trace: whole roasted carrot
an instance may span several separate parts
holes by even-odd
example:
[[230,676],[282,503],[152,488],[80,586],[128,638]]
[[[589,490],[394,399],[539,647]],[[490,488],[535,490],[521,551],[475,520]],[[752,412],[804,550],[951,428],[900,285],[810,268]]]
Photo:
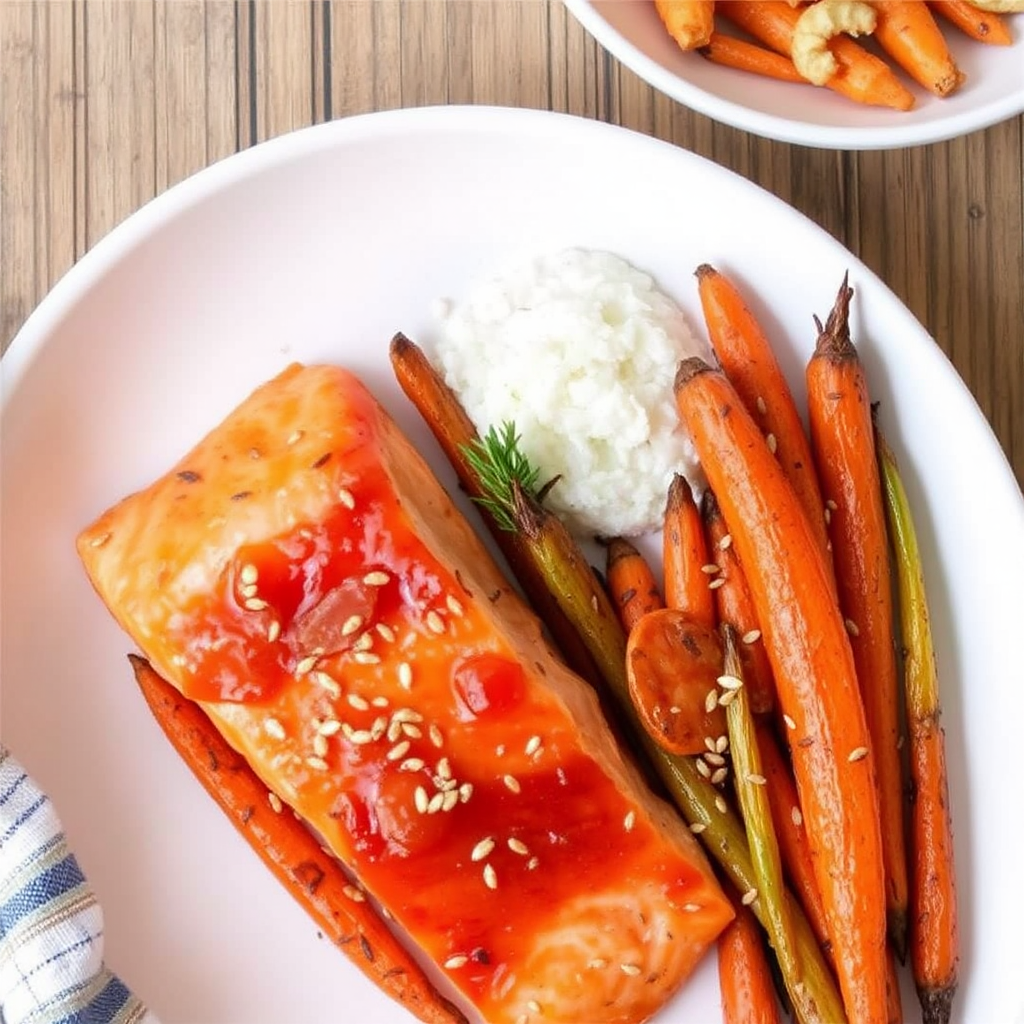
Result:
[[623,538],[613,538],[606,544],[606,583],[624,627],[628,632],[643,615],[664,606],[653,571],[634,545]]
[[280,800],[271,794],[242,757],[223,738],[201,708],[160,677],[145,658],[129,655],[135,678],[154,717],[182,759],[272,873],[308,913],[320,931],[349,957],[353,964],[385,993],[427,1024],[466,1024],[466,1017],[435,990],[413,957],[404,949],[357,886],[350,882],[338,862],[325,851],[300,821],[282,809]]
[[698,52],[708,60],[721,65],[786,82],[808,84],[806,79],[801,76],[791,60],[780,54],[740,39],[713,31],[709,43],[698,48]]
[[670,35],[683,50],[691,50],[708,43],[712,35],[714,24],[714,0],[655,0],[655,6],[660,17]]
[[886,53],[922,86],[938,96],[948,96],[964,82],[965,77],[958,67],[928,6],[920,0],[873,0],[872,5],[876,12],[876,26],[873,36]]
[[908,890],[903,807],[903,775],[900,751],[899,694],[886,518],[876,454],[867,379],[849,330],[849,304],[853,293],[845,279],[824,328],[820,327],[816,347],[806,371],[812,444],[819,478],[831,512],[833,551],[839,597],[850,639],[873,750],[881,819],[889,934],[901,959],[905,956]]
[[756,715],[771,712],[775,704],[774,683],[748,585],[714,494],[710,489],[705,491],[702,502],[702,512],[709,547],[720,570],[714,579],[722,581],[714,591],[719,621],[733,626],[740,638],[740,655],[752,710]]
[[727,276],[709,264],[697,267],[698,292],[710,340],[723,370],[751,414],[763,429],[770,449],[775,453],[803,508],[818,544],[829,562],[829,539],[825,521],[825,509],[806,432],[791,392],[768,338],[736,286]]
[[851,1024],[881,1024],[886,1020],[885,909],[881,832],[871,747],[849,639],[833,594],[827,565],[798,499],[728,378],[697,357],[682,361],[675,379],[676,402],[738,550],[761,625],[782,711],[793,720],[792,743],[794,771],[834,951],[837,974]]
[[736,917],[719,938],[717,948],[723,1024],[782,1024],[773,984],[770,968],[761,933],[752,914],[743,905],[736,905]]
[[959,947],[958,906],[953,842],[939,686],[923,571],[912,514],[895,457],[879,431],[876,436],[884,490],[886,510],[894,556],[904,656],[904,682],[912,795],[910,819],[910,957],[925,1024],[945,1024],[950,1020],[952,1000],[958,983]]
[[[860,103],[909,111],[914,105],[914,97],[884,61],[870,53],[847,36],[836,36],[827,44],[839,65],[836,72],[824,86]],[[761,42],[787,57],[791,56],[793,32],[802,11],[792,7],[784,0],[719,0],[717,9],[729,20]]]
[[663,530],[663,568],[666,606],[686,613],[693,621],[712,629],[717,623],[714,594],[716,566],[711,562],[699,510],[696,505],[690,485],[684,477],[677,474],[670,485],[667,501]]
[[1013,38],[1004,19],[998,13],[982,10],[967,0],[929,0],[930,6],[958,29],[974,40],[992,45],[1012,45]]

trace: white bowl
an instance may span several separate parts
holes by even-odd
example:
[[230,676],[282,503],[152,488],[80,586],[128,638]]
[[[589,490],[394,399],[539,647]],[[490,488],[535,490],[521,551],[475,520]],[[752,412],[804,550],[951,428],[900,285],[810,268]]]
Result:
[[916,99],[915,108],[906,112],[863,106],[823,88],[778,82],[711,63],[697,53],[684,53],[668,35],[651,0],[564,0],[567,8],[604,48],[650,85],[684,105],[717,121],[772,139],[814,147],[853,150],[890,149],[936,142],[973,132],[1024,112],[1024,16],[1010,16],[1015,42],[1008,47],[981,45],[939,20],[955,57],[968,80],[953,96],[941,100],[903,76]]
[[[680,302],[695,328],[700,320],[693,269],[711,261],[741,281],[771,333],[798,398],[813,337],[811,313],[827,313],[845,270],[856,290],[853,327],[890,440],[900,456],[921,534],[944,694],[963,920],[964,958],[957,1019],[980,1024],[1012,1020],[1024,1004],[1018,940],[1024,892],[1015,882],[1024,835],[1024,809],[1012,796],[1024,709],[1018,642],[1024,561],[1024,502],[1005,458],[974,401],[934,342],[888,289],[828,234],[766,192],[710,162],[645,136],[586,120],[528,111],[444,107],[345,119],[281,138],[231,158],[160,196],[102,241],[61,281],[30,318],[0,364],[3,485],[0,495],[0,668],[3,739],[56,800],[71,842],[104,907],[109,962],[167,1024],[317,1024],[342,1020],[394,1024],[409,1020],[328,944],[250,852],[165,742],[138,695],[125,656],[131,646],[92,592],[74,552],[74,538],[101,510],[165,470],[252,389],[292,360],[344,362],[365,379],[457,495],[454,476],[390,373],[386,346],[397,329],[429,345],[436,332],[431,310],[437,297],[454,297],[519,255],[575,246],[612,250],[652,273]],[[718,1020],[719,997],[713,956],[658,1018],[659,1023]],[[920,1020],[908,989],[907,1021]]]

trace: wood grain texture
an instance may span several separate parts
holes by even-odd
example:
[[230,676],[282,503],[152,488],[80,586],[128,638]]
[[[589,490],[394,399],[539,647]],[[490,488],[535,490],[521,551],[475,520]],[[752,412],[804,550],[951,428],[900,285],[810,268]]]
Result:
[[952,142],[884,153],[840,153],[772,143],[715,123],[658,94],[599,48],[556,0],[0,0],[0,342],[5,347],[47,290],[88,248],[146,200],[202,167],[271,136],[328,119],[394,107],[452,103],[484,103],[558,110],[621,124],[691,149],[767,188],[823,226],[879,274],[929,330],[964,378],[995,430],[1018,476],[1024,481],[1024,117]]

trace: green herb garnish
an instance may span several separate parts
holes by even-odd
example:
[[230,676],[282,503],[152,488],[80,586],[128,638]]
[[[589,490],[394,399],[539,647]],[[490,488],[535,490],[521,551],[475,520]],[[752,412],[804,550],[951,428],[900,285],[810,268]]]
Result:
[[535,500],[539,500],[537,486],[540,470],[532,466],[519,446],[520,438],[512,421],[505,421],[499,429],[491,427],[483,438],[474,440],[471,445],[463,446],[462,451],[478,480],[483,494],[472,499],[486,509],[501,529],[513,532],[518,528],[514,516],[513,481],[517,482],[520,489]]

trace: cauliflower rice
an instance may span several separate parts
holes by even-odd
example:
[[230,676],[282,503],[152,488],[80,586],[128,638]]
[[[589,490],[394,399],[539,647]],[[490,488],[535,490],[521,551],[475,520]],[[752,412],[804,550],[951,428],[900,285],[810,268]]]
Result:
[[635,536],[661,528],[668,488],[674,473],[681,473],[699,487],[696,455],[676,412],[672,384],[679,361],[693,354],[711,360],[710,347],[692,334],[679,307],[656,286],[652,278],[611,253],[569,250],[537,259],[476,287],[464,300],[443,312],[436,353],[442,370],[480,433],[512,420],[521,438],[521,449],[539,469],[542,482],[561,475],[545,502],[580,536]]

